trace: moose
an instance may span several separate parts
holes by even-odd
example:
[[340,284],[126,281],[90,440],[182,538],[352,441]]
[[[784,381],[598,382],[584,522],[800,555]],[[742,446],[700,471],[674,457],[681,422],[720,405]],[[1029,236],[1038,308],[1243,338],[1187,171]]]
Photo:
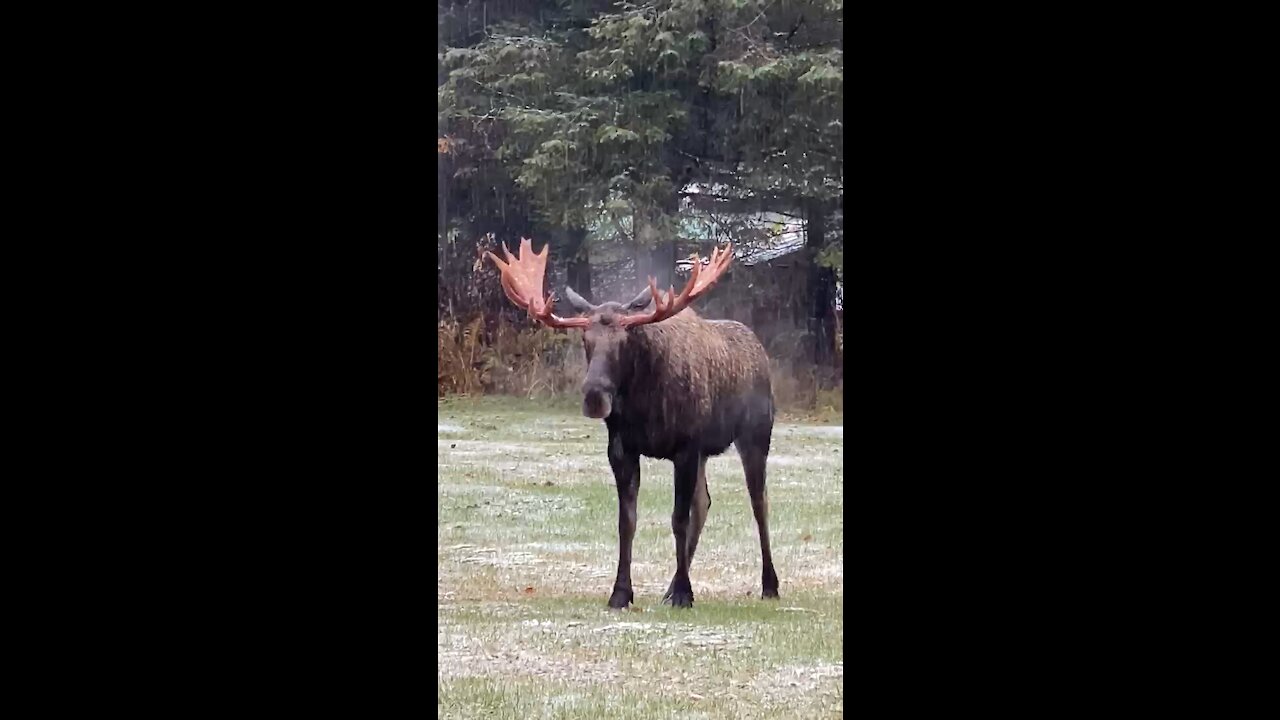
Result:
[[646,289],[629,303],[605,302],[594,306],[567,286],[565,295],[578,316],[563,318],[552,313],[554,294],[542,295],[548,247],[535,254],[531,240],[522,237],[517,257],[502,246],[505,261],[486,251],[499,269],[505,295],[537,322],[553,328],[581,329],[588,367],[582,387],[584,416],[604,420],[608,433],[607,456],[615,479],[619,505],[617,577],[607,606],[621,610],[634,601],[631,567],[641,456],[672,461],[674,468],[674,506],[671,523],[675,543],[676,569],[663,600],[675,607],[692,607],[694,598],[689,571],[711,503],[705,470],[708,457],[719,456],[733,443],[740,457],[758,531],[762,560],[762,598],[778,598],[778,580],[772,561],[769,538],[766,469],[775,413],[766,351],[750,328],[736,321],[704,319],[688,307],[720,278],[732,261],[732,244],[693,264],[690,280],[681,292],[660,293],[652,276]]

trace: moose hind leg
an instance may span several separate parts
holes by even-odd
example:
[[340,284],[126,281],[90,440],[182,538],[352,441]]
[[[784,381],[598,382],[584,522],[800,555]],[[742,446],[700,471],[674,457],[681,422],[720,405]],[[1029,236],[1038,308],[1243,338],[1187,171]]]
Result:
[[768,524],[768,499],[766,485],[766,468],[769,445],[768,434],[762,439],[751,440],[740,437],[736,444],[743,464],[747,486],[753,511],[758,529],[762,560],[762,598],[778,598],[778,581],[771,555]]
[[[699,457],[698,472],[690,512],[690,521],[686,543],[688,550],[688,561],[691,566],[711,502],[706,477],[706,456]],[[674,579],[663,596],[664,601],[670,599],[674,585]]]
[[673,461],[674,467],[674,504],[672,518],[672,529],[675,543],[676,557],[676,571],[669,586],[669,597],[664,600],[674,607],[692,607],[694,598],[689,576],[690,554],[689,548],[690,526],[690,518],[698,472],[698,456],[694,454],[677,456]]

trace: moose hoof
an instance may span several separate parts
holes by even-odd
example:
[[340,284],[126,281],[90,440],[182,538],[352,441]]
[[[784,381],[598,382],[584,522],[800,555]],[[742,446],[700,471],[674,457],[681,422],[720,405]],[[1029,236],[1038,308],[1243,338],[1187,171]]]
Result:
[[609,607],[615,609],[623,609],[633,602],[634,594],[632,590],[619,588],[614,590],[608,602]]
[[668,598],[664,599],[664,604],[668,604],[674,607],[692,608],[694,600],[693,593],[690,591],[673,590]]
[[762,573],[762,599],[779,599],[778,591],[779,583],[777,576],[772,567],[767,566]]

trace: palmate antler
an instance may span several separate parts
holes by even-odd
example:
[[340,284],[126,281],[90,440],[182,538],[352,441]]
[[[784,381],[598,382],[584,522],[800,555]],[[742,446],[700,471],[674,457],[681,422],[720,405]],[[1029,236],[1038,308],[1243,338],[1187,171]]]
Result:
[[531,318],[548,326],[558,328],[584,328],[590,325],[590,319],[585,317],[561,318],[552,313],[553,297],[549,294],[543,299],[543,281],[549,244],[545,245],[541,253],[533,252],[531,239],[521,237],[521,243],[517,256],[513,258],[503,243],[502,250],[506,258],[505,262],[491,252],[484,253],[500,268],[501,283],[508,298],[519,307],[525,308]]
[[691,277],[681,293],[677,296],[672,285],[664,300],[656,286],[656,279],[649,277],[649,288],[654,304],[654,309],[651,313],[625,316],[620,319],[620,324],[625,327],[629,327],[659,322],[677,314],[687,307],[714,284],[728,267],[733,257],[731,242],[723,249],[714,249],[705,272],[700,258],[694,257]]
[[[506,262],[487,250],[485,254],[492,259],[501,272],[501,282],[507,297],[518,306],[526,309],[531,318],[548,326],[558,328],[587,328],[592,321],[587,317],[560,318],[552,313],[553,298],[551,294],[543,298],[543,283],[549,246],[545,245],[541,253],[534,253],[530,239],[522,237],[517,256],[513,257],[503,244],[502,249]],[[676,295],[673,286],[664,298],[657,288],[655,278],[649,277],[649,288],[654,304],[654,310],[649,313],[623,316],[618,320],[621,326],[630,327],[659,322],[679,313],[710,288],[726,270],[733,258],[732,243],[723,248],[714,250],[705,270],[700,259],[695,256],[690,279],[680,294]]]

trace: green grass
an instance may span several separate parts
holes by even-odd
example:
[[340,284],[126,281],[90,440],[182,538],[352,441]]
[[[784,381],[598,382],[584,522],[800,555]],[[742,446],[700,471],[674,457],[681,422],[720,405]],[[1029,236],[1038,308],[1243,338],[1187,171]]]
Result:
[[830,427],[777,424],[769,466],[770,523],[775,564],[781,583],[781,602],[761,601],[759,545],[738,458],[733,450],[707,463],[712,505],[691,573],[696,605],[688,611],[660,605],[675,564],[670,526],[672,469],[669,462],[644,459],[632,573],[637,604],[625,612],[606,609],[617,561],[617,502],[605,454],[604,424],[580,416],[576,402],[483,398],[439,403],[438,621],[439,718],[822,718],[843,716],[842,430]]

